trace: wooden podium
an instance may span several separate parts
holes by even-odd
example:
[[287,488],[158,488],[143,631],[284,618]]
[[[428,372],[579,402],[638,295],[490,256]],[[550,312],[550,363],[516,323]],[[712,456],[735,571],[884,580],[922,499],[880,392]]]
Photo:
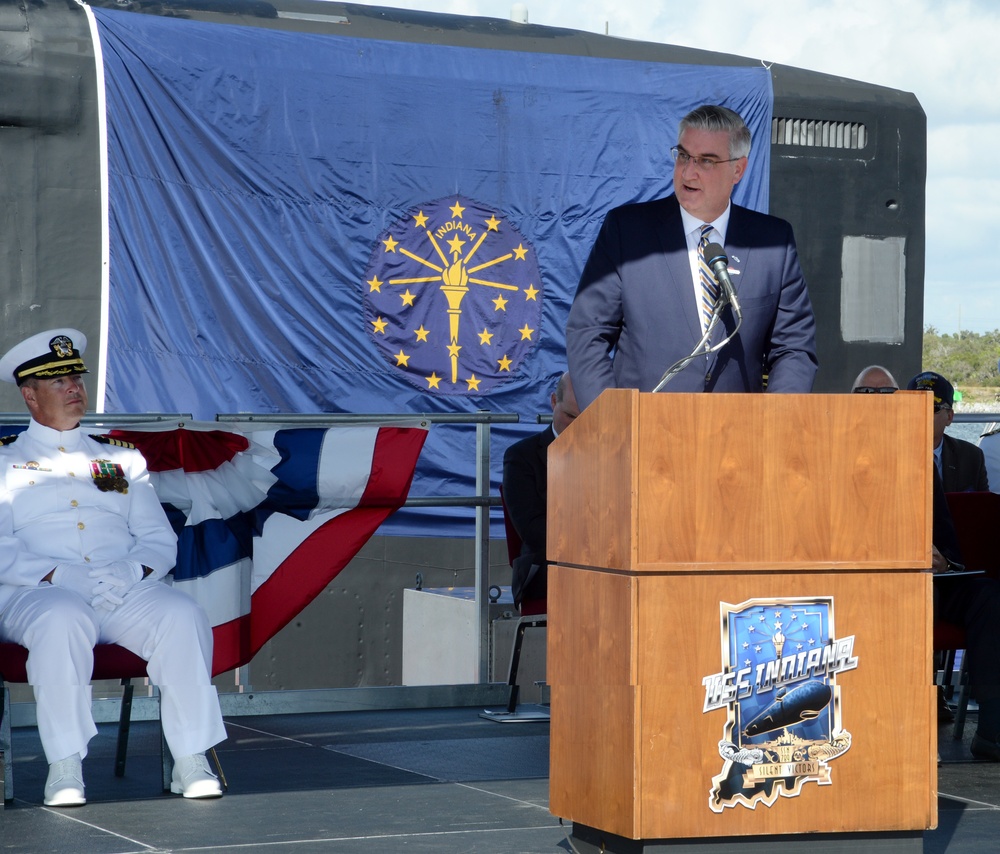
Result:
[[[607,390],[549,447],[548,529],[549,570],[547,679],[551,686],[550,810],[602,840],[590,850],[616,850],[609,840],[674,840],[790,834],[857,834],[919,840],[937,822],[935,697],[932,683],[931,514],[931,410],[927,394],[838,395],[641,394],[630,390]],[[830,744],[815,732],[826,725]]]

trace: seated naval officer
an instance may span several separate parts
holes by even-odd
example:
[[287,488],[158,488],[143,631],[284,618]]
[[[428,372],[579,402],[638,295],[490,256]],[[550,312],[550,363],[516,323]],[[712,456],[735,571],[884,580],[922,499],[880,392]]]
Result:
[[[979,705],[977,730],[969,747],[974,758],[1000,763],[1000,581],[976,575],[949,575],[963,566],[957,538],[940,475],[935,467],[933,473],[932,500],[932,569],[936,577],[934,588],[934,617],[957,625],[966,630],[970,688]],[[899,388],[890,372],[881,366],[874,365],[862,370],[851,389],[855,393],[893,393]]]
[[85,804],[82,764],[89,741],[96,733],[91,707],[93,648],[98,642],[119,644],[147,660],[149,677],[160,689],[163,733],[175,760],[170,791],[188,798],[220,797],[223,791],[210,770],[204,752],[226,738],[216,690],[211,683],[212,633],[207,617],[194,600],[160,580],[175,566],[177,541],[152,486],[142,455],[132,446],[101,435],[86,435],[79,425],[89,400],[83,378],[86,337],[75,329],[56,329],[30,337],[0,358],[0,379],[17,383],[32,419],[26,432],[0,441],[0,638],[28,648],[27,673],[35,695],[39,734],[49,767],[43,803],[61,807]]

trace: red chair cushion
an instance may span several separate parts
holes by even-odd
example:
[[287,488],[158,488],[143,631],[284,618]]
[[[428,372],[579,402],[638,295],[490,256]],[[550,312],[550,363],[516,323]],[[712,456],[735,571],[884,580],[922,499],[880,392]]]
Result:
[[933,647],[935,651],[965,649],[967,643],[965,630],[954,624],[942,621],[936,621],[933,626]]
[[[138,656],[126,649],[114,644],[100,644],[95,648],[94,667],[92,678],[97,680],[133,678],[142,678],[146,676],[146,662]],[[0,674],[6,682],[27,683],[26,664],[28,653],[24,646],[4,641],[0,646]]]

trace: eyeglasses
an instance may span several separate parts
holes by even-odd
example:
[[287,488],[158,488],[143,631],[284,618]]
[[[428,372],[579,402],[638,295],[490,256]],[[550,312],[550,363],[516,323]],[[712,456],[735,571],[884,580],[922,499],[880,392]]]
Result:
[[860,386],[852,390],[855,394],[891,394],[897,391],[899,388],[892,386],[878,387],[864,386]]
[[937,413],[941,411],[950,411],[952,407],[945,404],[936,404],[933,408],[934,413]]
[[721,163],[733,162],[742,158],[733,158],[722,160],[706,157],[699,157],[693,156],[678,146],[670,148],[671,154],[679,166],[683,167],[689,163],[702,170],[709,171]]

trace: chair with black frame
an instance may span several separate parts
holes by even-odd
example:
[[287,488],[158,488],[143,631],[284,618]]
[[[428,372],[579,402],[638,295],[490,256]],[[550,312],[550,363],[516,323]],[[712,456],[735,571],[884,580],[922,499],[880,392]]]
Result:
[[[98,644],[94,649],[93,681],[120,680],[123,690],[119,717],[114,770],[115,777],[123,777],[125,772],[134,690],[133,680],[147,678],[146,661],[125,648],[115,644]],[[3,802],[10,802],[14,794],[11,705],[9,683],[28,683],[27,668],[28,649],[14,643],[0,641],[0,693],[2,697],[2,718],[0,722],[0,748],[3,760]],[[160,749],[163,791],[170,791],[173,763],[161,730]],[[215,748],[207,750],[224,789],[227,785]]]
[[[517,709],[520,689],[517,680],[525,631],[530,628],[542,628],[547,627],[546,600],[527,599],[521,601],[521,613],[515,632],[507,683],[510,690],[508,704],[505,710],[486,710],[481,713],[481,717],[499,722],[516,722],[549,720],[550,715],[547,709],[542,707],[523,708]],[[500,497],[502,506],[509,563],[513,566],[514,559],[521,553],[522,541],[508,513],[501,486]]]
[[[134,688],[131,680],[146,677],[146,662],[128,650],[114,644],[99,644],[94,651],[93,680],[120,680],[123,687],[114,772],[117,777],[124,777]],[[0,724],[0,748],[3,756],[4,802],[12,800],[14,795],[11,708],[9,683],[28,683],[27,666],[28,650],[17,644],[3,641],[0,645],[0,689],[3,699],[3,712]],[[165,791],[170,789],[172,764],[161,735],[161,764],[163,771],[163,785]]]
[[[987,578],[1000,579],[994,535],[1000,516],[1000,495],[990,492],[952,492],[945,495],[966,571],[984,574]],[[963,628],[940,619],[934,626],[934,650],[941,655],[939,684],[944,687],[946,698],[955,700],[955,717],[953,735],[956,740],[962,740],[967,716],[970,693],[967,666],[967,638]],[[957,676],[954,666],[958,651],[962,652]],[[949,583],[945,572],[944,577],[938,577],[938,583]]]

